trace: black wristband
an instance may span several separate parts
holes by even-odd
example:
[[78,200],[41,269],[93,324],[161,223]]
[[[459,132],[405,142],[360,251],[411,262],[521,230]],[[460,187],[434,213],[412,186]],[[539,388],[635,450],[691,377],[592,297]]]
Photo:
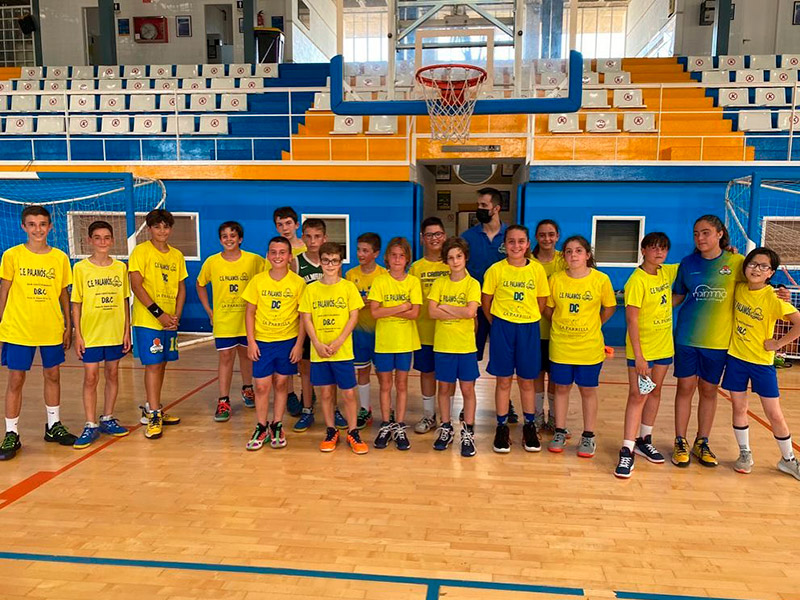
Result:
[[158,318],[165,313],[164,312],[155,302],[148,306],[148,308],[149,312],[156,318]]

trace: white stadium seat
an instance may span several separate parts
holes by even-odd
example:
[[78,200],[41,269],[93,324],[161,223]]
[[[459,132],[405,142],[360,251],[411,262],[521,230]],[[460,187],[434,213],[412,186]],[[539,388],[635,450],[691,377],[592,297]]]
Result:
[[785,69],[800,69],[800,54],[782,54],[781,57],[780,68]]
[[124,76],[129,79],[137,79],[145,77],[146,70],[144,65],[125,65],[123,72]]
[[755,106],[785,106],[789,103],[786,102],[786,96],[784,88],[756,88],[755,95]]
[[64,117],[45,116],[47,117],[37,117],[36,134],[51,135],[64,134],[66,129]]
[[719,70],[715,71],[701,71],[701,79],[702,83],[714,85],[715,84],[725,84],[730,83],[730,73],[726,70]]
[[333,135],[353,135],[362,133],[363,129],[363,118],[360,116],[336,115],[334,119],[334,129],[329,133]]
[[21,70],[21,79],[33,80],[33,79],[37,80],[43,78],[42,67],[23,67]]
[[794,112],[790,110],[778,111],[778,129],[784,131],[789,131],[791,122],[791,129],[794,131],[800,131],[800,112]]
[[130,121],[128,116],[102,116],[101,131],[104,134],[125,134],[130,133]]
[[156,110],[155,94],[134,94],[130,96],[130,110],[137,112],[148,112]]
[[20,116],[16,117],[7,117],[5,121],[6,121],[5,133],[18,135],[23,134],[33,133],[33,118],[26,116]]
[[199,74],[197,65],[176,65],[175,77],[180,78],[196,78]]
[[200,115],[199,134],[218,135],[227,135],[228,131],[228,119],[226,115]]
[[13,83],[10,81],[6,81],[0,80],[0,93],[6,94],[5,93],[13,91]]
[[120,67],[117,65],[110,65],[108,66],[98,66],[98,78],[105,79],[120,79]]
[[224,65],[220,64],[203,64],[201,73],[203,77],[209,78],[214,77],[225,77],[225,69]]
[[70,82],[71,90],[76,91],[87,91],[95,89],[95,81],[91,79],[74,79]]
[[364,75],[356,77],[355,86],[357,88],[376,88],[380,86],[380,76]]
[[16,112],[34,112],[37,108],[37,100],[36,96],[28,95],[13,95],[11,102],[11,111]]
[[242,78],[243,77],[251,77],[252,73],[252,64],[242,63],[244,64],[233,64],[229,65],[229,76],[234,77]]
[[624,71],[613,73],[606,73],[604,76],[604,84],[609,85],[629,85],[631,82],[631,73]]
[[773,131],[772,120],[772,111],[741,111],[739,114],[739,131],[749,131],[766,132]]
[[582,81],[583,85],[599,85],[599,74],[595,72],[584,72],[582,76]]
[[609,108],[607,92],[605,89],[597,90],[587,90],[585,88],[582,92],[582,108],[592,108],[605,109]]
[[330,100],[330,94],[325,92],[315,92],[313,106],[310,110],[321,111],[331,111]]
[[46,94],[41,96],[40,109],[41,112],[63,112],[66,108],[65,95],[59,94]]
[[613,73],[618,72],[622,70],[622,59],[616,58],[609,58],[607,59],[597,59],[597,71],[600,73]]
[[777,59],[776,55],[750,55],[749,60],[749,69],[762,69],[767,70],[777,68]]
[[17,91],[37,91],[41,89],[41,80],[24,80],[17,82]]
[[[344,71],[346,77],[354,77],[362,73],[362,65],[357,63],[346,63]],[[258,65],[255,66],[258,67]]]
[[384,62],[374,62],[365,64],[364,74],[370,74],[376,76],[385,76],[388,72],[388,63]]
[[79,79],[95,79],[95,66],[73,66],[72,69],[71,80]]
[[277,63],[263,63],[255,65],[254,71],[254,75],[258,77],[277,78],[279,75],[279,69]]
[[177,80],[173,79],[157,79],[154,83],[154,89],[163,90],[174,90],[178,89]]
[[178,110],[183,111],[186,107],[186,94],[169,94],[160,94],[159,97],[160,97],[158,110],[175,112],[177,103]]
[[709,56],[687,56],[687,71],[705,71],[714,70],[713,59]]
[[614,113],[591,113],[587,115],[586,122],[586,131],[590,133],[619,133],[620,131],[617,126],[617,115]]
[[763,70],[739,69],[735,71],[735,83],[745,83],[749,84],[762,83],[764,82],[764,74]]
[[221,77],[211,78],[211,89],[218,90],[226,90],[235,89],[235,79],[233,78]]
[[392,135],[397,133],[398,129],[398,120],[397,116],[373,116],[375,115],[369,117],[369,121],[367,134],[376,135]]
[[788,83],[786,84],[796,83],[798,80],[798,69],[772,69],[769,76],[771,82]]
[[64,66],[48,66],[46,69],[46,79],[57,79],[64,80],[69,78],[68,73],[68,67]]
[[166,128],[165,133],[173,135],[180,134],[178,135],[195,134],[195,117],[190,115],[181,115],[177,117],[177,132],[176,129],[176,115],[171,115],[167,117]]
[[656,127],[656,117],[655,113],[649,112],[626,112],[623,116],[623,131],[633,133],[655,133],[659,130]]
[[149,90],[151,81],[148,79],[130,79],[125,81],[125,89],[132,90]]
[[91,112],[95,111],[96,103],[96,96],[93,94],[78,94],[69,96],[69,110],[75,112]]
[[190,94],[190,102],[189,111],[205,111],[216,110],[216,94],[200,93]]
[[240,89],[264,89],[264,83],[263,78],[259,77],[255,78],[251,77],[244,77],[240,79],[239,86]]
[[181,89],[202,90],[206,89],[206,82],[205,78],[185,78],[180,81]]
[[593,67],[593,59],[589,58],[584,58],[583,61],[583,73],[592,72],[596,72],[594,68]]
[[133,134],[158,134],[162,133],[162,119],[160,115],[138,115],[134,117]]
[[115,79],[102,79],[97,81],[97,89],[107,91],[116,91],[122,89],[122,84],[121,80]]
[[535,61],[535,66],[536,72],[543,74],[548,73],[564,73],[564,63],[562,60],[554,59],[539,59]]
[[726,106],[749,106],[749,99],[748,90],[745,88],[727,88],[719,90],[719,106],[723,107]]
[[117,112],[125,110],[125,96],[120,94],[109,94],[100,96],[100,106],[99,110],[103,112]]
[[578,113],[555,113],[548,116],[548,130],[552,133],[583,133],[579,126]]
[[225,111],[247,111],[247,94],[233,94],[223,93],[221,96],[221,106],[220,110]]
[[44,90],[53,92],[67,89],[68,80],[44,80]]
[[93,134],[97,132],[97,119],[92,116],[81,116],[79,117],[70,117],[69,122],[69,134]]
[[169,78],[173,77],[172,65],[150,65],[149,70],[149,77],[154,78]]
[[736,70],[744,68],[744,55],[720,55],[718,58],[718,69]]
[[550,89],[558,87],[565,83],[568,75],[561,73],[545,73],[541,75],[541,80],[540,87],[546,89]]

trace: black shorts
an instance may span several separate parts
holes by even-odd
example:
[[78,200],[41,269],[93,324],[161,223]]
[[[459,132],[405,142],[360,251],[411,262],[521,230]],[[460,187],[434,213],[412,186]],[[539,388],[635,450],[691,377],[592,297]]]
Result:
[[541,371],[549,373],[550,371],[549,346],[549,339],[540,339],[541,349],[540,353],[541,359]]
[[305,360],[310,360],[311,352],[311,346],[310,337],[306,336],[304,340],[303,346],[303,350],[302,359]]

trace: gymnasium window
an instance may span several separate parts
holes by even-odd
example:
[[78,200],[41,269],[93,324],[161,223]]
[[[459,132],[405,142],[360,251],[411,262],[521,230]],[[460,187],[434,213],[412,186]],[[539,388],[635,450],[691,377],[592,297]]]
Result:
[[764,217],[762,232],[762,245],[772,249],[781,257],[781,263],[790,269],[800,269],[800,248],[797,243],[800,238],[800,216],[796,217]]
[[636,216],[628,217],[610,216],[594,216],[593,221],[593,229],[592,244],[598,266],[633,267],[639,265],[640,245],[644,230],[645,218]]
[[343,264],[349,264],[351,255],[349,243],[350,237],[349,218],[349,214],[303,214],[301,217],[301,223],[311,218],[321,219],[325,222],[326,226],[327,241],[339,243],[344,250]]
[[[627,5],[609,5],[593,7],[579,7],[577,17],[577,29],[576,50],[580,51],[585,58],[616,58],[625,56],[627,20]],[[568,56],[569,51],[570,13],[569,7],[565,6],[563,22],[562,56]]]
[[388,20],[387,9],[356,8],[348,8],[352,2],[346,1],[343,18],[344,28],[344,58],[346,62],[384,62],[388,60],[388,44],[387,40]]
[[0,67],[13,66],[35,66],[34,39],[33,34],[27,35],[23,34],[17,21],[33,12],[30,0],[7,0],[0,3],[0,54]]

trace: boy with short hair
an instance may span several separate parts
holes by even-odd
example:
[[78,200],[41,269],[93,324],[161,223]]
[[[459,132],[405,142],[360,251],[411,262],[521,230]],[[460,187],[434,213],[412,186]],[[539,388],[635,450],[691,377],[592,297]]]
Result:
[[[370,398],[370,368],[374,357],[376,320],[372,316],[369,307],[364,306],[359,312],[359,318],[353,333],[354,364],[356,368],[358,385],[358,391],[360,406],[357,418],[357,429],[362,429],[372,422],[372,412]],[[355,285],[365,304],[374,279],[378,276],[387,272],[385,268],[377,264],[376,260],[381,250],[381,238],[377,233],[367,232],[360,235],[357,239],[357,257],[359,265],[349,270],[346,274],[346,279]]]
[[42,362],[47,423],[44,440],[70,446],[77,440],[60,421],[60,365],[65,359],[65,351],[71,344],[71,324],[67,287],[71,282],[71,271],[68,258],[63,252],[48,245],[47,236],[52,229],[50,214],[43,206],[27,206],[21,214],[21,226],[28,236],[27,241],[4,251],[0,263],[0,337],[2,343],[2,365],[9,369],[5,400],[6,434],[0,446],[0,460],[11,460],[21,448],[18,427],[23,387],[38,346]]
[[[73,322],[75,329],[75,352],[84,364],[83,400],[86,422],[82,434],[74,443],[75,449],[82,449],[91,445],[103,433],[117,437],[128,436],[129,430],[119,424],[112,415],[118,392],[118,371],[120,359],[131,349],[129,297],[130,293],[127,269],[124,263],[109,256],[114,245],[113,228],[108,222],[99,220],[91,223],[88,229],[88,240],[93,254],[75,265],[71,298]],[[104,365],[105,380],[103,412],[98,423],[96,419],[97,393],[101,361]]]
[[[229,421],[231,412],[231,407],[229,395],[235,359],[238,353],[242,382],[241,396],[245,406],[252,408],[256,405],[252,382],[252,363],[247,356],[247,341],[245,325],[246,302],[241,298],[245,289],[254,276],[264,270],[264,259],[253,253],[241,250],[240,246],[243,240],[243,227],[237,221],[226,221],[219,226],[218,232],[223,251],[206,259],[197,278],[196,289],[200,301],[207,313],[212,324],[215,343],[219,358],[218,367],[219,396],[214,418],[218,422]],[[213,298],[213,308],[209,305],[207,287],[211,283]]]
[[146,223],[151,239],[136,246],[129,258],[129,271],[134,300],[132,318],[133,340],[141,363],[145,369],[146,404],[142,407],[142,422],[147,424],[144,435],[149,439],[161,438],[163,425],[177,425],[181,420],[162,411],[161,394],[167,363],[178,359],[177,331],[186,296],[185,281],[188,275],[183,254],[167,243],[174,225],[174,218],[170,212],[164,209],[155,209],[146,214]]
[[307,334],[311,342],[311,384],[320,388],[323,414],[326,426],[326,436],[319,449],[324,452],[335,451],[339,436],[334,417],[335,389],[341,390],[348,431],[347,440],[352,451],[357,454],[365,454],[368,450],[367,445],[361,440],[357,426],[357,418],[355,390],[357,384],[355,376],[352,333],[364,303],[354,283],[341,278],[340,274],[343,252],[339,244],[328,242],[320,247],[320,263],[323,269],[323,278],[309,285],[299,307]]

